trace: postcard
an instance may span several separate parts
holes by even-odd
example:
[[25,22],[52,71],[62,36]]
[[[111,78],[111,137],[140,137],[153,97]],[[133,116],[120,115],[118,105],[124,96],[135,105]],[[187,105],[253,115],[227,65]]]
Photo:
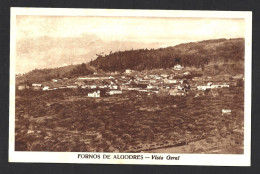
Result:
[[252,11],[207,11],[175,10],[140,10],[94,9],[44,8],[27,8],[13,7],[11,11],[10,60],[9,149],[9,162],[38,163],[135,164],[164,165],[244,166],[250,166],[251,140],[251,94],[252,50]]

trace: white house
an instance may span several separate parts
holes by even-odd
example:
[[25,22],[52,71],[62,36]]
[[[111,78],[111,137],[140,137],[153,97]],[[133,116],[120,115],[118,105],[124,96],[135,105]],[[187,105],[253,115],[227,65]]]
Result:
[[183,96],[186,94],[184,92],[180,92],[179,90],[175,88],[176,89],[171,89],[169,90],[169,94],[172,96]]
[[150,75],[149,74],[150,78],[155,78],[157,76],[155,75]]
[[141,81],[143,79],[140,77],[136,77],[137,82],[138,81]]
[[78,86],[74,85],[68,85],[67,88],[72,89],[78,88]]
[[98,88],[102,88],[102,89],[106,88],[106,85],[99,85]]
[[49,90],[49,86],[45,86],[41,89],[43,90],[46,91],[44,90]]
[[177,80],[173,79],[169,79],[168,82],[168,83],[172,84],[173,83],[177,83]]
[[237,74],[237,75],[232,77],[232,78],[237,79],[243,79],[243,74]]
[[89,87],[87,85],[84,85],[80,87],[84,89],[87,88]]
[[110,85],[110,89],[118,89],[118,86],[116,85]]
[[120,90],[112,90],[108,92],[110,95],[118,94],[122,94],[122,91]]
[[223,84],[221,85],[217,84],[219,85],[214,85],[210,82],[205,86],[197,86],[198,91],[199,90],[203,90],[215,88],[227,88],[230,86],[227,84]]
[[89,85],[90,90],[91,89],[94,89],[98,87],[95,85]]
[[177,80],[171,79],[164,79],[164,83],[172,84],[177,83]]
[[124,84],[123,83],[120,87],[121,90],[127,90],[129,86],[128,86]]
[[193,76],[192,81],[203,81],[203,78],[201,77],[194,77]]
[[184,72],[183,75],[190,75],[190,72],[186,71],[188,72]]
[[140,88],[134,87],[129,87],[126,89],[131,90],[140,90]]
[[231,113],[231,109],[222,109],[222,114],[230,114]]
[[106,80],[111,78],[109,77],[101,77],[95,76],[97,77],[79,77],[78,80]]
[[75,84],[79,86],[81,86],[85,85],[85,82],[81,81],[76,81]]
[[32,84],[33,91],[34,90],[40,90],[42,85],[40,84]]
[[35,84],[37,83],[31,85],[34,87],[41,87],[41,84]]
[[125,73],[130,74],[128,73],[132,73],[132,70],[130,69],[126,69]]
[[141,89],[137,91],[144,92],[148,92],[148,90],[142,89]]
[[169,75],[167,74],[161,74],[161,76],[165,78],[169,77]]
[[149,84],[147,87],[147,89],[159,89],[159,87],[157,86],[153,86]]
[[146,75],[144,78],[146,80],[150,79],[151,78]]
[[174,70],[182,70],[184,68],[180,65],[178,64],[174,66]]
[[150,83],[156,83],[156,80],[150,80]]
[[18,85],[17,89],[19,90],[23,90],[26,89],[27,85]]
[[199,90],[203,90],[210,89],[212,87],[210,86],[197,86],[198,91]]
[[225,84],[221,85],[211,85],[212,88],[228,88],[230,86],[228,84]]
[[182,90],[184,88],[180,86],[177,86],[178,91],[179,90]]
[[100,97],[100,91],[98,90],[99,91],[95,91],[92,93],[88,93],[88,97],[92,97],[95,98]]

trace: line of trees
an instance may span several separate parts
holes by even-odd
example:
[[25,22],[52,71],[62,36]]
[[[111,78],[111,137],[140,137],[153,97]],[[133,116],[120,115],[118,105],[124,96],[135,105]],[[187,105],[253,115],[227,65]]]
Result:
[[177,64],[180,64],[184,66],[191,66],[204,69],[205,65],[212,61],[217,63],[222,62],[226,63],[240,61],[238,60],[243,60],[244,54],[244,39],[221,39],[217,40],[211,40],[207,42],[206,41],[184,44],[179,45],[174,47],[163,48],[157,49],[146,49],[132,50],[120,51],[106,55],[99,54],[95,60],[90,62],[90,65],[102,70],[107,71],[119,71],[123,72],[127,69],[139,70],[161,68],[170,68]]

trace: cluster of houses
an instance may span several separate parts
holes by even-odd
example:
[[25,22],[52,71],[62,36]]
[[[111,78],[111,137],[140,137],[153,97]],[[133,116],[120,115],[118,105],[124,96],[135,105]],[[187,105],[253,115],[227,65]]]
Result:
[[[236,85],[236,79],[243,79],[243,75],[240,74],[235,76],[225,75],[212,78],[208,76],[195,77],[191,78],[185,78],[192,74],[188,71],[179,71],[184,69],[179,65],[174,66],[175,73],[156,73],[152,74],[151,72],[136,72],[132,70],[127,69],[125,73],[114,73],[114,75],[107,75],[109,76],[99,75],[96,73],[90,76],[79,77],[75,79],[70,79],[66,78],[60,79],[52,79],[51,83],[47,82],[41,84],[35,83],[30,86],[24,84],[16,86],[18,90],[30,89],[37,90],[41,90],[45,91],[63,89],[91,89],[92,92],[89,93],[88,97],[101,97],[100,90],[104,89],[106,90],[106,94],[111,95],[123,94],[124,91],[136,91],[146,93],[149,95],[155,94],[162,95],[181,96],[185,96],[190,90],[194,90],[203,91],[209,89],[224,88],[228,88],[233,85]],[[183,77],[181,78],[176,78],[176,76]]]
[[204,90],[218,88],[228,88],[229,86],[230,85],[225,83],[223,84],[212,84],[212,82],[210,82],[206,85],[201,86],[197,86],[197,89],[200,90]]

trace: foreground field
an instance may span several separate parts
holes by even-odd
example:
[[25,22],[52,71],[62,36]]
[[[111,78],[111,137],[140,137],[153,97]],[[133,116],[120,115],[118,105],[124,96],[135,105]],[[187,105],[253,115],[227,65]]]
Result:
[[[188,153],[243,153],[243,128],[244,124],[243,119],[243,93],[242,88],[236,88],[232,89],[219,89],[219,95],[214,97],[209,93],[195,98],[195,92],[183,97],[160,96],[156,95],[148,96],[144,94],[136,92],[126,92],[122,95],[97,98],[86,98],[86,92],[69,90],[51,91],[22,91],[18,92],[16,97],[15,150],[20,151],[56,151],[101,152],[154,152],[167,153],[171,152]],[[222,109],[232,109],[232,114],[221,114]]]

